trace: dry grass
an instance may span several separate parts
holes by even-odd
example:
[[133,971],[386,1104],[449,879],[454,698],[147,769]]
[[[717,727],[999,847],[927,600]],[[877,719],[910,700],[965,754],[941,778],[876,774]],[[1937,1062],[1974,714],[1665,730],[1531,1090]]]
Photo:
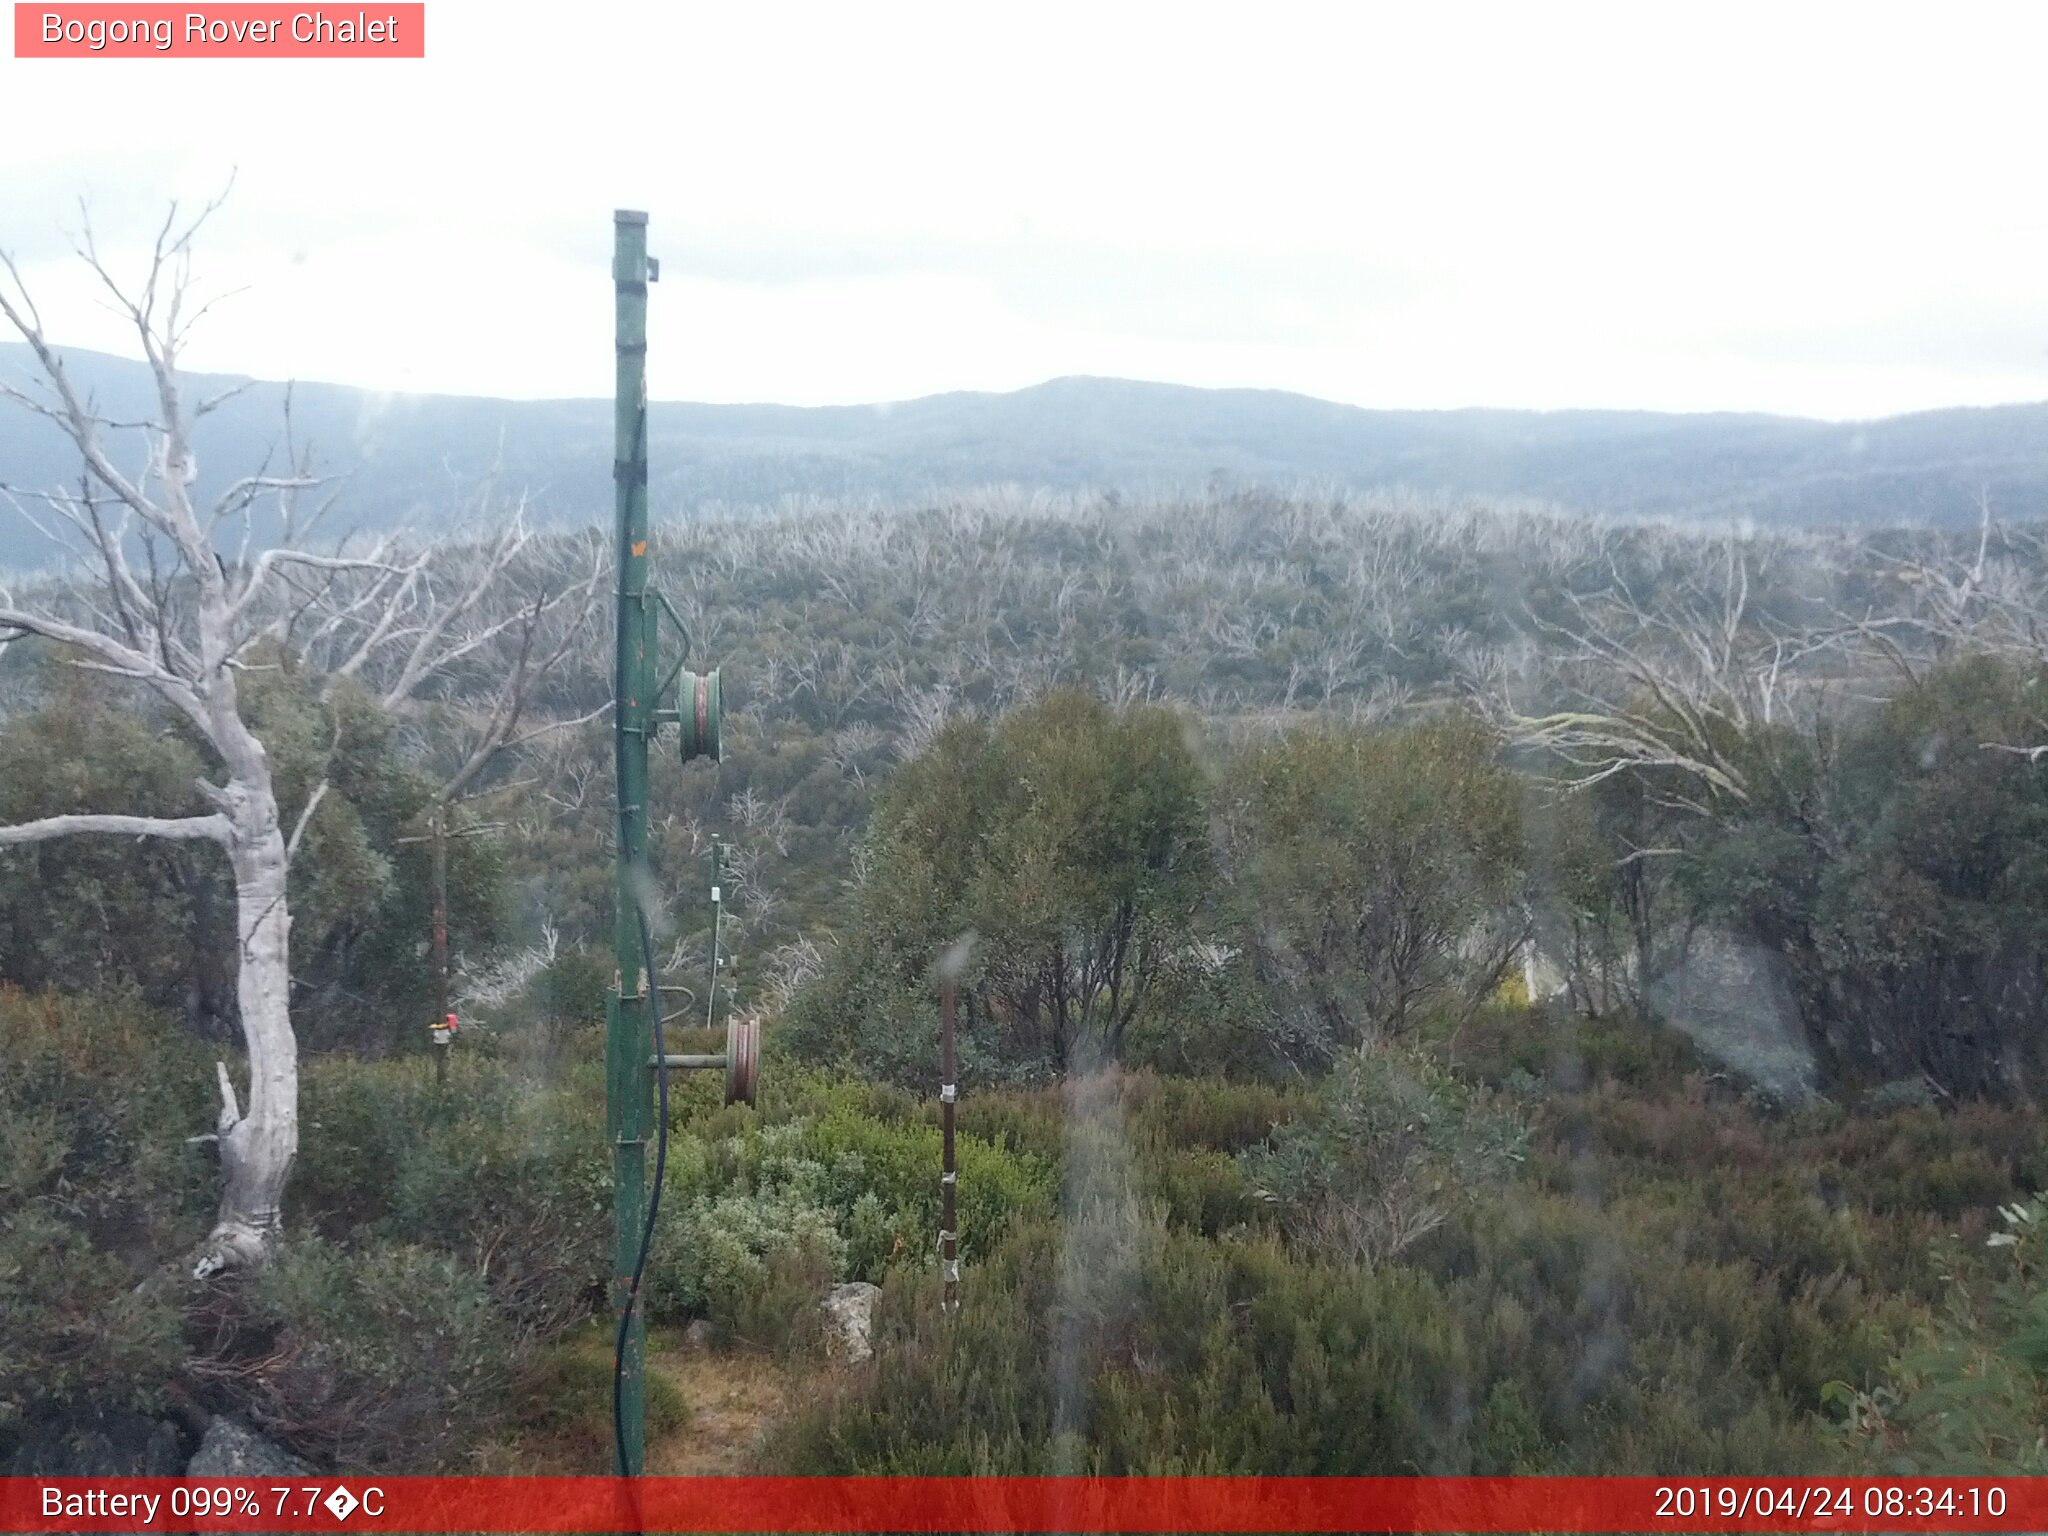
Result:
[[801,1367],[789,1367],[758,1350],[742,1347],[734,1350],[688,1347],[677,1338],[650,1343],[649,1369],[665,1375],[680,1391],[690,1410],[689,1422],[649,1443],[646,1471],[659,1475],[732,1475],[767,1471],[754,1459],[770,1427],[779,1419],[789,1401],[803,1394],[802,1383],[793,1377]]
[[[662,1329],[649,1335],[647,1371],[673,1389],[685,1411],[679,1415],[651,1414],[645,1470],[654,1475],[735,1475],[762,1471],[755,1457],[771,1426],[806,1389],[798,1373],[819,1366],[789,1365],[757,1349],[686,1345],[679,1330]],[[573,1347],[593,1365],[601,1354],[603,1369],[578,1372],[589,1379],[573,1412],[558,1413],[553,1424],[521,1433],[489,1447],[479,1457],[478,1470],[488,1475],[601,1475],[610,1472],[612,1452],[609,1391],[609,1346],[597,1350],[596,1331]],[[662,1416],[681,1420],[663,1425]]]

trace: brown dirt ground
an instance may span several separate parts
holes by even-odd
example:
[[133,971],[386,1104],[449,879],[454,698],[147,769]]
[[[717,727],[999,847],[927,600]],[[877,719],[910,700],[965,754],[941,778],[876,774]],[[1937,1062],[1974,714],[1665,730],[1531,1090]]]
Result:
[[729,1351],[650,1341],[648,1367],[673,1381],[691,1410],[689,1422],[648,1445],[646,1471],[656,1475],[727,1475],[761,1471],[753,1460],[766,1432],[780,1414],[789,1398],[790,1383],[787,1371],[764,1353],[743,1348]]

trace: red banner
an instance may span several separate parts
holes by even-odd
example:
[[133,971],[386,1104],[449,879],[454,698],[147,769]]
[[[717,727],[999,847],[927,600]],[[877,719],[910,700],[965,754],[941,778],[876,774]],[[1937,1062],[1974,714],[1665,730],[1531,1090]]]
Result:
[[679,1532],[841,1533],[930,1532],[1083,1533],[1198,1532],[2019,1532],[2048,1530],[2048,1478],[1802,1479],[1691,1478],[646,1478],[349,1478],[0,1479],[0,1528],[10,1532]]
[[425,58],[425,3],[372,3],[358,7],[248,3],[192,4],[37,3],[17,0],[14,6],[14,50],[16,58],[302,58]]

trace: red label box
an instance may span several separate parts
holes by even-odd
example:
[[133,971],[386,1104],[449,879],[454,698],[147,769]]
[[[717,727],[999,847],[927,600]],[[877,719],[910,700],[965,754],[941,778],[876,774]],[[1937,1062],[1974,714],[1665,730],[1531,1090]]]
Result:
[[19,58],[425,58],[425,3],[358,2],[354,5],[243,3],[196,4],[40,3],[36,0],[16,0],[14,7],[14,54]]
[[442,1533],[739,1532],[847,1536],[851,1533],[1100,1533],[1411,1533],[1716,1533],[2015,1533],[2048,1530],[2048,1478],[1775,1478],[931,1477],[505,1478],[328,1477],[171,1480],[0,1477],[0,1530],[30,1533],[101,1532],[387,1532]]

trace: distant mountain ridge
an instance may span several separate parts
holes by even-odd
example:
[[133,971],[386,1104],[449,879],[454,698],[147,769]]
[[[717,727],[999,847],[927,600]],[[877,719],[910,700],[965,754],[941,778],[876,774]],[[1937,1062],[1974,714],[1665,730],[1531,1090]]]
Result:
[[[1604,516],[1740,519],[1782,525],[1956,522],[1972,518],[1982,490],[2009,516],[2048,515],[2048,404],[1949,409],[1847,425],[1757,414],[1682,415],[1618,411],[1369,411],[1296,394],[1072,377],[1005,394],[952,393],[881,406],[821,407],[655,403],[649,417],[656,516],[683,515],[711,504],[766,507],[791,496],[909,501],[998,484],[1140,495],[1202,486],[1379,488],[1537,499]],[[610,400],[508,401],[469,397],[382,394],[337,385],[299,384],[292,389],[293,428],[329,472],[353,472],[336,523],[380,530],[445,526],[493,468],[504,491],[528,490],[543,522],[587,521],[609,515],[612,412]],[[203,489],[218,487],[257,464],[279,439],[285,386],[264,381],[206,419],[197,436]],[[0,402],[0,483],[38,488],[75,479],[76,467],[52,425]],[[142,363],[67,348],[73,379],[115,417],[143,413],[154,397]],[[0,563],[41,563],[37,536],[10,513],[0,513]],[[24,346],[0,343],[0,377],[20,383],[34,362]],[[240,381],[193,376],[195,398]]]

